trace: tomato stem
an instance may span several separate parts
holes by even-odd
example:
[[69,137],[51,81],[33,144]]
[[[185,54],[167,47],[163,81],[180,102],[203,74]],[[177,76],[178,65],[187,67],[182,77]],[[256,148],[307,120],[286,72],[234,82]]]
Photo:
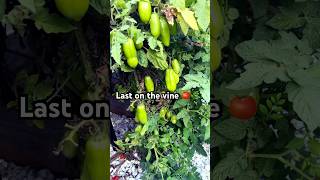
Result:
[[249,156],[253,158],[259,158],[274,159],[278,160],[287,166],[294,170],[306,179],[309,180],[314,180],[311,177],[306,174],[300,169],[295,166],[285,159],[282,157],[284,156],[292,152],[293,151],[285,151],[284,153],[278,154],[250,154]]

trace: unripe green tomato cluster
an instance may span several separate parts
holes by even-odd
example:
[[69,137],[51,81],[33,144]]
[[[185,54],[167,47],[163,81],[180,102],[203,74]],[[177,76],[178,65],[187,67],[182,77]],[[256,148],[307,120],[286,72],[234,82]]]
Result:
[[160,109],[159,116],[161,118],[166,119],[171,121],[171,123],[176,124],[177,122],[177,116],[169,110],[168,109],[167,107],[163,107]]
[[[151,4],[149,0],[140,0],[138,3],[138,10],[139,16],[141,21],[145,24],[149,23],[150,25],[150,30],[152,35],[156,38],[161,37],[161,42],[162,40],[163,45],[168,47],[170,44],[170,31],[168,22],[166,21],[164,17],[159,17],[158,13],[154,12],[152,14],[152,9]],[[172,29],[175,30],[176,32],[176,29]]]

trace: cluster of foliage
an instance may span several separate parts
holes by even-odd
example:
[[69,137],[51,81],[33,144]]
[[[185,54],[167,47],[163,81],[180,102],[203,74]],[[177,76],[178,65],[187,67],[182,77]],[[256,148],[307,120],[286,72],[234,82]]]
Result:
[[[320,165],[319,160],[320,156],[320,117],[318,112],[320,99],[320,69],[319,58],[320,38],[319,34],[320,30],[320,3],[312,0],[298,1],[275,1],[271,0],[251,1],[247,5],[236,1],[226,1],[223,5],[224,18],[228,18],[229,7],[236,7],[239,11],[239,17],[233,25],[233,29],[228,33],[230,37],[223,50],[223,59],[220,67],[215,73],[213,96],[224,104],[225,110],[222,117],[214,122],[212,132],[212,148],[214,160],[212,175],[213,179],[222,180],[230,178],[239,179],[310,179],[320,178]],[[254,98],[257,104],[257,111],[256,115],[244,120],[240,120],[233,114],[234,110],[230,104],[236,96],[250,96]],[[242,103],[243,107],[249,105]]]
[[[124,79],[115,87],[115,91],[126,93],[145,93],[152,89],[154,93],[161,93],[169,90],[180,94],[186,91],[191,92],[190,100],[188,93],[183,96],[187,99],[171,100],[131,100],[130,110],[139,111],[137,117],[141,124],[137,127],[136,132],[128,133],[125,138],[116,142],[122,151],[138,150],[143,158],[141,162],[144,168],[144,179],[200,179],[199,175],[193,166],[191,161],[195,152],[207,155],[202,146],[203,142],[208,142],[210,135],[210,64],[210,36],[209,29],[210,4],[208,0],[174,0],[164,1],[156,0],[151,2],[153,11],[169,24],[170,32],[170,43],[165,42],[162,37],[157,38],[150,31],[148,22],[141,18],[141,13],[138,7],[140,2],[150,2],[133,0],[113,0],[111,10],[111,60],[110,65],[113,72],[113,78],[124,74]],[[126,60],[127,55],[122,45],[127,42],[129,38],[135,40],[138,63],[136,67]],[[172,67],[175,71],[180,70],[176,88],[169,85],[166,75],[166,70]],[[154,84],[147,83],[144,87],[145,75],[154,80]],[[180,68],[175,68],[178,60]],[[145,112],[147,112],[147,122],[145,118]]]

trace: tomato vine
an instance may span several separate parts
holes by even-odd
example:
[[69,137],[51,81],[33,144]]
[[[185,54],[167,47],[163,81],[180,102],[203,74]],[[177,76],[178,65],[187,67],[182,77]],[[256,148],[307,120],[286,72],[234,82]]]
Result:
[[[161,94],[167,91],[181,94],[186,91],[190,93],[186,99],[172,100],[150,100],[146,99],[131,100],[130,110],[136,111],[136,119],[141,123],[140,119],[145,119],[145,110],[147,113],[147,122],[138,125],[134,132],[127,135],[124,140],[117,141],[117,145],[124,151],[138,150],[143,158],[144,175],[146,178],[167,179],[185,178],[198,179],[199,175],[191,163],[192,155],[196,152],[206,155],[201,144],[208,142],[210,135],[210,122],[209,118],[210,110],[209,102],[210,98],[210,45],[209,20],[210,10],[209,1],[190,1],[181,3],[180,1],[142,1],[131,0],[124,3],[120,0],[112,0],[111,17],[112,31],[110,32],[111,40],[111,68],[114,74],[124,74],[125,81],[135,82],[132,87],[122,84],[117,86],[113,91],[126,92],[132,92],[133,89],[137,88],[135,92],[142,93],[152,92]],[[126,62],[127,54],[122,45],[130,38],[134,40],[138,63],[136,67],[132,67]],[[145,109],[141,112],[141,102]],[[149,2],[153,10],[149,11]],[[200,6],[204,11],[197,11]],[[143,44],[140,49],[139,44]]]

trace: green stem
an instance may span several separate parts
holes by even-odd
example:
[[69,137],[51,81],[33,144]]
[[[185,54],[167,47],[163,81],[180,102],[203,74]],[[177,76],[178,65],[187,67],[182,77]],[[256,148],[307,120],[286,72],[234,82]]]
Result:
[[75,30],[75,36],[78,42],[78,46],[80,51],[81,58],[80,58],[84,66],[85,72],[85,76],[84,76],[86,80],[89,84],[94,83],[95,79],[95,74],[92,69],[91,63],[89,61],[90,57],[89,59],[88,45],[86,40],[85,37],[83,30],[80,23],[76,32]]
[[[156,160],[158,163],[158,156],[156,148],[154,148],[154,152],[156,156]],[[163,180],[164,180],[163,174],[160,168],[159,169],[161,175],[162,179]]]
[[289,167],[294,170],[306,179],[309,180],[314,180],[306,174],[301,170],[282,157],[282,156],[286,155],[291,152],[290,151],[286,151],[286,152],[279,154],[251,154],[250,157],[255,158],[259,158],[274,159],[278,160],[284,164],[285,165]]

